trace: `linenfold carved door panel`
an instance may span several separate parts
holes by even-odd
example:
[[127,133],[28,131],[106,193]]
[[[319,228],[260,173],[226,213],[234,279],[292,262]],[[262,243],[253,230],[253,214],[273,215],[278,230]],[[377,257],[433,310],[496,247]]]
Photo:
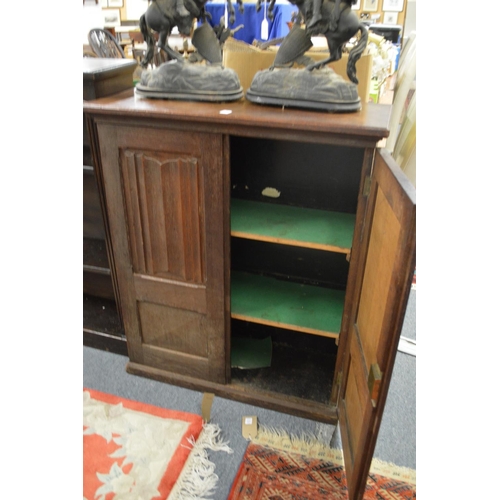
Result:
[[226,383],[225,352],[224,266],[223,199],[223,149],[222,136],[214,134],[197,134],[143,127],[119,127],[98,123],[104,183],[106,187],[111,236],[116,256],[116,274],[121,300],[130,361],[184,375],[222,383]]
[[339,422],[350,500],[362,499],[383,413],[415,266],[416,218],[416,194],[414,188],[386,150],[379,150],[375,154],[364,224],[359,241],[353,243],[353,259],[357,264],[357,271],[348,287],[350,310],[346,311],[339,344],[338,363],[336,371],[340,386],[338,397]]

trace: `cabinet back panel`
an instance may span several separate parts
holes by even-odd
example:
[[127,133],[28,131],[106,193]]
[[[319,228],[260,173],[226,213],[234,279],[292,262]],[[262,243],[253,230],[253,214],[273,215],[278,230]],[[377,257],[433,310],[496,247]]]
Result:
[[237,238],[231,238],[231,266],[233,270],[262,274],[286,279],[297,282],[319,285],[339,289],[346,289],[349,264],[346,259],[346,255],[301,247],[283,245]]
[[[359,148],[334,146],[322,144],[299,143],[262,139],[250,139],[238,137],[231,137],[230,147],[231,161],[231,178],[232,196],[243,199],[260,201],[351,213],[356,213],[357,201],[364,150]],[[263,195],[262,191],[268,187],[279,192],[279,197],[275,198]]]

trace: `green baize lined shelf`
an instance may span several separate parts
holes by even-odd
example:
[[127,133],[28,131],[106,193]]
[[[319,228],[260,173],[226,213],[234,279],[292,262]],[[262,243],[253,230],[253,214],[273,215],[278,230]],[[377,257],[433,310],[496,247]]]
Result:
[[231,235],[236,237],[311,248],[348,254],[350,253],[355,223],[355,215],[351,214],[313,209],[294,207],[268,203],[231,199]]
[[337,338],[340,330],[345,298],[345,292],[321,287],[299,284],[262,276],[239,272],[232,272],[231,279],[231,317],[233,318],[326,337]]

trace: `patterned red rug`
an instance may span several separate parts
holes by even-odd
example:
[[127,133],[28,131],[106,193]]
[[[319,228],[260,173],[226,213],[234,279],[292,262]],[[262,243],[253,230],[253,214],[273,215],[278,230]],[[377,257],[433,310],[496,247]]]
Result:
[[[267,445],[253,443],[249,444],[227,500],[348,500],[345,472],[342,463],[342,454],[338,451],[304,442],[299,444],[297,439],[292,443],[278,444],[279,449]],[[403,500],[416,499],[415,471],[395,467],[381,461],[374,461],[369,476],[363,499],[384,500]],[[264,438],[264,442],[276,444],[277,439]],[[308,448],[308,454],[302,454]]]
[[220,441],[220,430],[216,425],[204,423],[201,416],[160,408],[88,389],[83,392],[83,458],[84,500],[109,500],[113,499],[128,500],[153,500],[197,498],[203,499],[212,494],[217,482],[213,464],[208,461],[207,449],[231,452],[227,445]]

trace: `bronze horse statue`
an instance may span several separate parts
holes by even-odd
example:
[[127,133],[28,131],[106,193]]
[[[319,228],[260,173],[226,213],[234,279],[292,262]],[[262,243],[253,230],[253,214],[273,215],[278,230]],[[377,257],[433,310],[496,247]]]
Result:
[[[176,59],[182,62],[184,60],[181,54],[173,49],[168,44],[168,37],[176,25],[180,34],[186,36],[190,36],[193,26],[194,19],[205,21],[210,15],[205,9],[205,4],[210,0],[153,0],[146,11],[140,18],[139,24],[141,32],[147,45],[146,55],[141,62],[141,66],[146,68],[154,57],[155,39],[152,33],[153,30],[159,34],[158,47],[166,52],[170,59]],[[235,18],[235,12],[232,4],[232,0],[227,0],[229,19],[229,23],[233,25]],[[243,11],[243,0],[237,0],[240,11]]]
[[[289,0],[291,4],[295,5],[299,8],[300,17],[294,21],[300,25],[301,18],[306,24],[306,34],[312,36],[323,34],[327,40],[330,56],[322,60],[310,64],[305,68],[309,70],[318,69],[341,58],[344,45],[360,31],[360,36],[357,44],[349,53],[347,65],[347,75],[353,83],[358,84],[355,66],[367,45],[368,39],[368,31],[360,22],[356,14],[351,10],[351,6],[357,0]],[[267,16],[272,19],[275,0],[271,0],[268,9]],[[315,16],[313,25],[311,21],[315,10],[319,11],[319,16]],[[256,10],[260,10],[262,0],[257,0]],[[298,58],[304,54],[297,54]],[[313,3],[316,2],[316,10]]]

